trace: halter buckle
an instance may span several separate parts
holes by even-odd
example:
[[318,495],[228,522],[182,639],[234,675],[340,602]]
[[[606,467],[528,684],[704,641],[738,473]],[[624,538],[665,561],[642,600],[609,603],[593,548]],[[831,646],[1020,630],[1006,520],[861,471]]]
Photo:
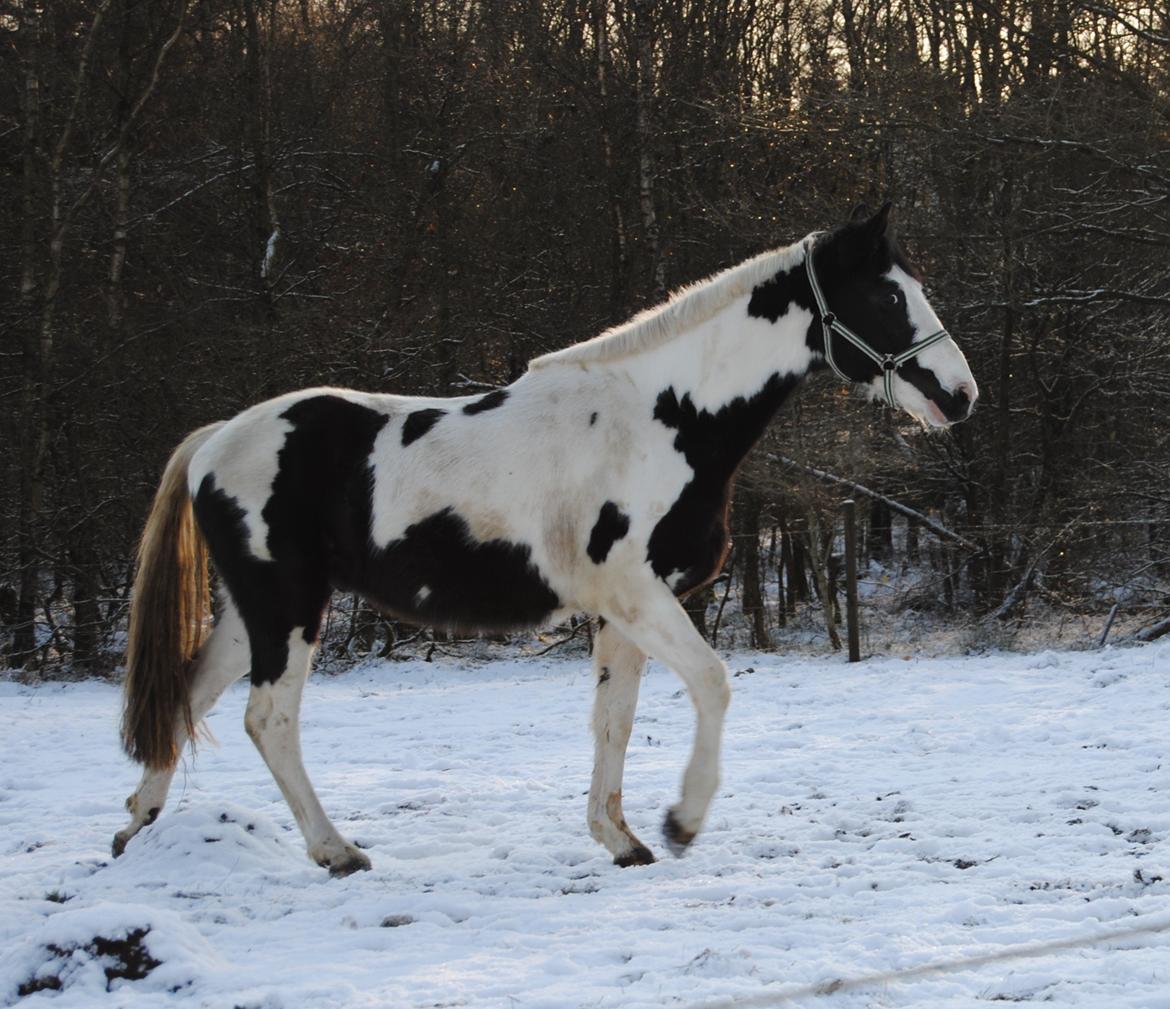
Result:
[[894,355],[886,354],[882,362],[882,367],[884,371],[889,372],[895,371],[897,368],[897,363],[895,360]]
[[831,328],[835,322],[835,314],[828,312],[822,316],[822,323],[824,327]]

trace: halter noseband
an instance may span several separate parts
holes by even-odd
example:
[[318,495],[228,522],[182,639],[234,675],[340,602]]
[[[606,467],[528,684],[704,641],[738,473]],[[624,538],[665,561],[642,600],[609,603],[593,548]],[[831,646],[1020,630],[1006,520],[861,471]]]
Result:
[[949,338],[949,334],[945,329],[941,329],[897,354],[881,354],[862,338],[841,322],[829,309],[815,272],[813,264],[813,246],[816,235],[805,240],[805,266],[823,329],[824,353],[826,361],[839,378],[846,382],[854,381],[839,368],[834,359],[832,347],[832,333],[836,332],[871,359],[882,369],[884,393],[887,403],[894,408],[898,406],[893,391],[893,378],[898,368],[941,340]]

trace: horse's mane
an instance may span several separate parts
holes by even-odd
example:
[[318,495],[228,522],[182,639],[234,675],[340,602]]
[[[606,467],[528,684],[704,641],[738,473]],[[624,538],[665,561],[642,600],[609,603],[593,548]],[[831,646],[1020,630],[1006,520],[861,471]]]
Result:
[[613,361],[637,352],[657,347],[710,318],[734,300],[747,294],[758,285],[770,279],[780,271],[788,269],[803,259],[801,242],[786,247],[770,250],[703,280],[676,290],[664,303],[641,312],[625,323],[612,327],[592,339],[534,358],[529,365],[530,370],[557,364],[580,364]]

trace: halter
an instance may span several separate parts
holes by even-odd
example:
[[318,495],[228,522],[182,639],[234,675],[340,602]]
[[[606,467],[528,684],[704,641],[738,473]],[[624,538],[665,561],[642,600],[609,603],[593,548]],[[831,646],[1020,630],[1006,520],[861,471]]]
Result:
[[856,347],[878,365],[882,369],[885,400],[892,407],[898,407],[893,391],[893,377],[900,366],[950,335],[945,329],[941,329],[897,354],[882,354],[844,324],[830,311],[813,267],[813,245],[816,235],[805,240],[806,257],[805,262],[808,277],[823,328],[824,354],[826,361],[839,378],[846,382],[854,381],[839,368],[834,359],[831,338],[834,331]]

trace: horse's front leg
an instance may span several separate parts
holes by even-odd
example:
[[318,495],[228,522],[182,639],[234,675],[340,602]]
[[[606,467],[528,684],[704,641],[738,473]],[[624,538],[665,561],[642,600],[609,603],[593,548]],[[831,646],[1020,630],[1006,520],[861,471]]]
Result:
[[674,854],[680,855],[700,830],[719,782],[720,749],[724,716],[730,700],[730,688],[725,665],[694,627],[682,606],[662,582],[656,582],[626,607],[615,607],[613,621],[625,636],[642,650],[666,664],[685,682],[696,712],[696,732],[691,756],[684,774],[681,799],[668,812],[663,826],[666,842]]
[[615,864],[622,866],[654,863],[654,856],[629,828],[622,813],[622,783],[625,757],[637,702],[645,654],[622,635],[612,623],[604,623],[594,641],[593,662],[595,689],[592,724],[595,742],[595,759],[588,808],[588,821],[591,834],[613,854]]

